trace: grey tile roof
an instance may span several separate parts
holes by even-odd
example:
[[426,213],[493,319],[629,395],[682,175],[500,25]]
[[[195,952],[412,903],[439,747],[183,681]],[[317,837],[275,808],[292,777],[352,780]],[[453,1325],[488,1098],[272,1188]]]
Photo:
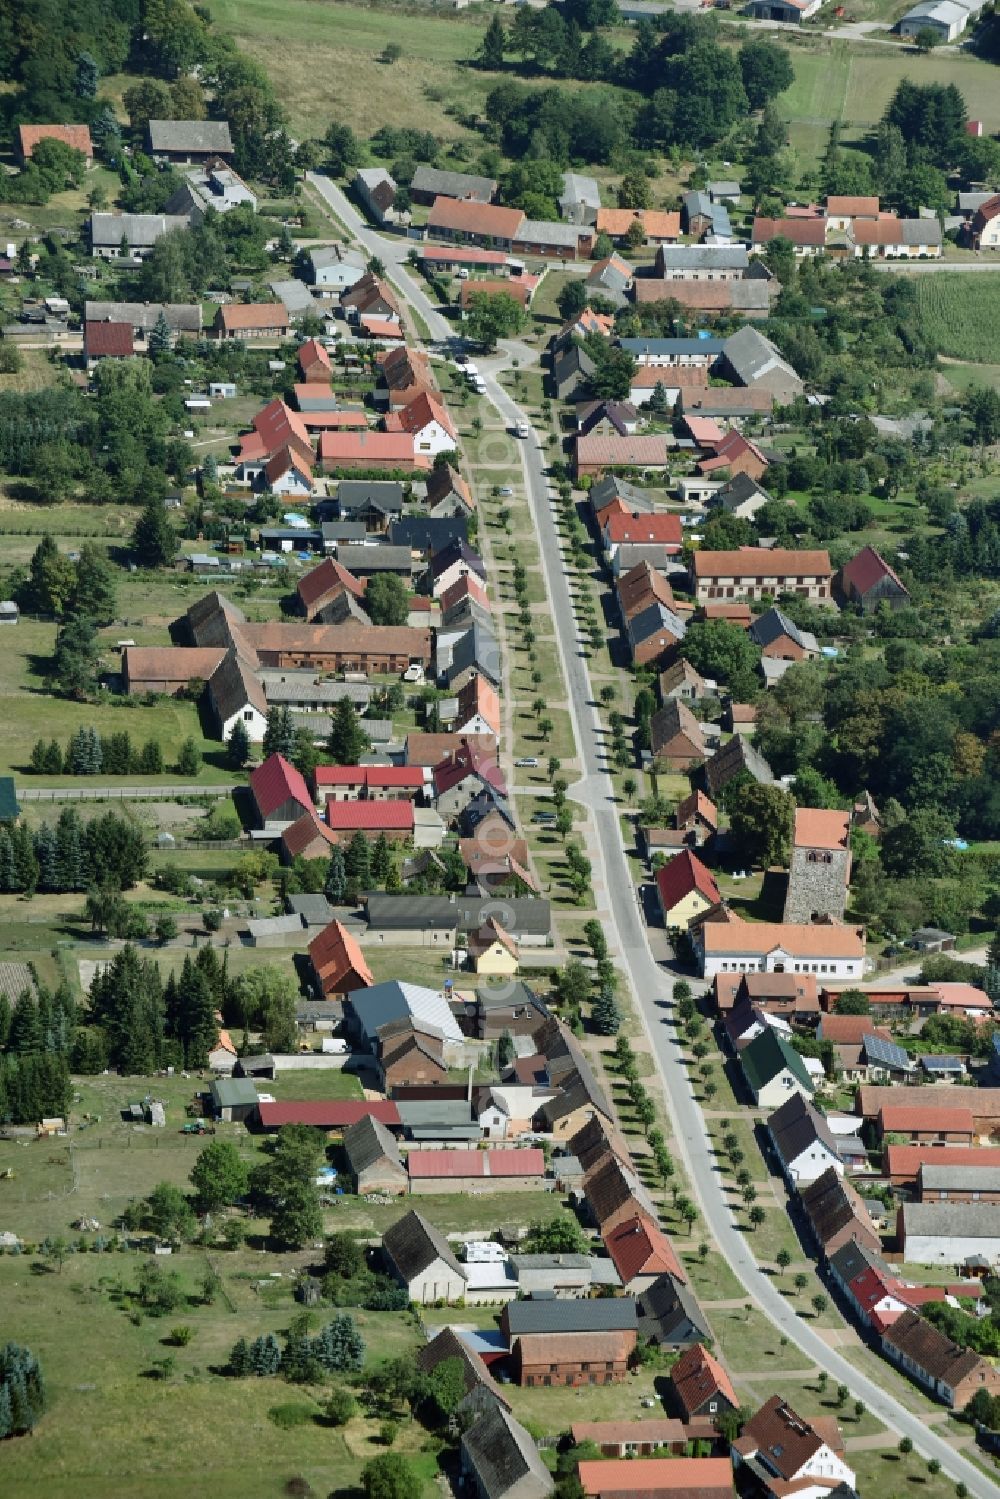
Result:
[[148,126],[150,148],[154,153],[171,152],[204,154],[212,152],[231,155],[233,148],[228,121],[150,120]]
[[483,176],[436,168],[422,164],[416,168],[411,185],[411,191],[420,192],[485,203],[490,203],[497,190],[497,181]]
[[445,679],[449,685],[471,667],[475,667],[495,685],[499,686],[501,678],[500,655],[499,644],[492,630],[476,623],[454,643],[451,662],[445,674]]
[[542,1460],[531,1436],[502,1406],[494,1405],[465,1432],[461,1441],[463,1465],[475,1473],[477,1492],[485,1499],[499,1499],[516,1490],[517,1499],[543,1499],[552,1492],[554,1481]]
[[919,1168],[920,1187],[936,1191],[964,1190],[971,1191],[1000,1191],[1000,1167],[981,1167],[973,1165],[959,1166],[949,1166],[925,1163]]
[[505,1315],[511,1338],[522,1335],[629,1330],[637,1327],[636,1304],[634,1297],[627,1297],[586,1300],[564,1300],[553,1298],[516,1300],[507,1304]]
[[701,245],[669,245],[660,247],[657,253],[657,264],[662,265],[665,270],[744,270],[749,262],[748,246],[742,244],[731,246]]
[[96,247],[118,247],[124,237],[130,249],[145,249],[151,247],[160,238],[175,229],[188,229],[189,219],[187,215],[118,213],[93,213],[90,219],[90,235],[92,245]]
[[356,1175],[381,1161],[386,1161],[403,1173],[404,1169],[396,1140],[384,1124],[371,1115],[365,1115],[345,1130],[343,1137],[343,1146],[351,1171]]
[[802,633],[788,615],[776,607],[771,607],[750,626],[749,636],[758,647],[764,648],[785,635],[801,648],[806,649],[806,642]]
[[598,208],[601,204],[599,187],[595,179],[589,176],[571,172],[564,172],[562,180],[562,191],[559,199],[559,203],[574,204],[580,203]]
[[581,226],[550,221],[535,221],[525,219],[515,235],[515,242],[519,244],[539,244],[575,250],[579,242]]
[[952,1203],[938,1201],[929,1203],[904,1203],[901,1208],[905,1237],[920,1236],[965,1239],[1000,1239],[1000,1204]]
[[770,369],[779,368],[797,380],[799,378],[793,368],[781,355],[775,345],[755,328],[746,325],[725,340],[723,352],[725,359],[743,385],[750,385]]
[[131,302],[86,301],[85,306],[85,322],[109,321],[116,322],[127,322],[136,330],[142,329],[147,332],[154,328],[162,311],[172,332],[200,332],[202,325],[201,303],[185,304],[138,303]]
[[670,1274],[663,1274],[639,1297],[639,1333],[642,1338],[656,1337],[665,1342],[673,1341],[674,1335],[684,1323],[690,1323],[697,1340],[703,1341],[711,1337],[709,1326],[696,1298],[687,1286]]
[[716,357],[724,351],[726,341],[718,338],[679,337],[675,338],[648,338],[641,337],[621,339],[621,347],[638,359],[643,354],[680,357],[701,354]]
[[767,1126],[779,1156],[785,1164],[789,1164],[814,1143],[818,1142],[824,1145],[833,1156],[837,1156],[837,1143],[823,1115],[810,1103],[797,1094],[793,1095],[768,1118]]
[[465,1280],[465,1272],[442,1234],[419,1212],[410,1211],[389,1227],[383,1236],[383,1248],[404,1280],[410,1281],[440,1258],[456,1274]]

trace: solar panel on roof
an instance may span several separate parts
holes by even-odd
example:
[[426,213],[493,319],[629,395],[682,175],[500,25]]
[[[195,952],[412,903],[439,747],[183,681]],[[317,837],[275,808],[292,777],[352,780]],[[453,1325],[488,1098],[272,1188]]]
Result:
[[882,1065],[894,1070],[904,1070],[909,1068],[912,1064],[908,1055],[903,1048],[876,1035],[865,1035],[863,1042],[866,1056],[869,1062]]

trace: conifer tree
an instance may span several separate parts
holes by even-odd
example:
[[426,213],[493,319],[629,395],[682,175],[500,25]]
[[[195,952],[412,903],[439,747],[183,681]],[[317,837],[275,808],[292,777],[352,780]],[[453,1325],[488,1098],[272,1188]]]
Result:
[[19,996],[14,1007],[8,1041],[9,1050],[20,1057],[41,1053],[43,1049],[43,1036],[36,1001],[31,991],[26,989]]
[[144,744],[139,756],[138,767],[138,773],[146,775],[161,774],[164,769],[164,763],[162,751],[159,741],[155,739],[151,739]]
[[387,879],[393,863],[391,849],[385,832],[381,831],[372,847],[370,864],[372,881],[378,885],[384,885]]
[[250,741],[243,720],[236,718],[228,742],[228,757],[231,765],[238,769],[242,769],[250,757]]
[[365,835],[359,830],[352,838],[348,846],[345,857],[345,867],[349,883],[356,890],[367,889],[371,880],[371,847]]
[[245,1377],[254,1372],[252,1362],[250,1347],[246,1339],[241,1336],[233,1346],[229,1357],[228,1366],[229,1373],[234,1377]]
[[341,905],[345,902],[347,887],[347,878],[343,851],[340,846],[336,844],[331,851],[324,884],[324,892],[330,902],[334,905]]
[[345,698],[336,703],[328,745],[328,750],[335,765],[357,765],[361,757],[370,747],[368,738],[364,732],[357,713],[349,699]]
[[265,758],[273,754],[279,754],[290,761],[296,746],[296,732],[289,708],[277,703],[268,710],[267,723],[262,747]]

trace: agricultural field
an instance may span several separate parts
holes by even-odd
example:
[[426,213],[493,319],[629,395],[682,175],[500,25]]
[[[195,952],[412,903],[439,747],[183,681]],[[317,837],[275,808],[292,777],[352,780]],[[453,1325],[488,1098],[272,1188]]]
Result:
[[943,355],[960,360],[985,363],[995,360],[1000,340],[1000,271],[997,275],[935,274],[914,278],[921,327],[924,334],[935,342]]

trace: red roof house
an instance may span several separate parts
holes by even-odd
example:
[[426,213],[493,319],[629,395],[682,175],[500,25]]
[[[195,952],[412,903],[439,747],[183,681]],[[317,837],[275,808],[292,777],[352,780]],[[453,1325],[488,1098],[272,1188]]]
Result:
[[249,774],[249,786],[261,826],[273,823],[288,824],[298,819],[303,812],[313,813],[313,802],[304,778],[299,770],[279,754],[273,754]]
[[326,807],[326,823],[341,843],[348,842],[359,831],[373,840],[383,833],[390,841],[403,841],[413,836],[415,818],[412,803],[406,800],[339,801],[329,798]]
[[310,338],[299,347],[297,358],[303,381],[310,383],[329,384],[332,374],[332,364],[326,348],[315,338]]
[[53,139],[83,153],[89,163],[93,158],[93,149],[89,127],[85,124],[23,124],[18,127],[18,136],[20,155],[23,161],[29,161],[36,146],[43,140]]
[[627,1293],[636,1295],[645,1290],[662,1274],[669,1274],[684,1282],[687,1277],[669,1239],[659,1226],[647,1214],[639,1212],[633,1217],[623,1220],[603,1236],[605,1246]]
[[104,321],[87,321],[84,326],[84,355],[87,362],[106,357],[117,358],[125,358],[132,357],[134,353],[134,331],[131,323]]
[[713,875],[690,849],[684,849],[657,870],[656,879],[658,897],[667,927],[687,928],[696,917],[721,904],[722,897]]
[[323,998],[339,996],[372,986],[374,982],[372,973],[356,938],[339,921],[333,920],[313,939],[308,948],[316,988]]
[[687,1421],[699,1416],[716,1417],[739,1407],[739,1402],[730,1378],[717,1359],[702,1345],[696,1343],[686,1349],[671,1370],[670,1378],[676,1403]]
[[910,602],[908,591],[892,568],[872,546],[866,546],[841,568],[835,579],[835,586],[846,602],[857,604],[864,613],[872,612],[884,601],[893,609],[902,608]]
[[286,1125],[299,1124],[330,1130],[341,1130],[369,1116],[391,1129],[400,1127],[401,1121],[396,1103],[389,1100],[315,1100],[301,1101],[286,1100],[273,1103],[260,1102],[257,1109],[260,1126],[266,1130],[276,1130]]

